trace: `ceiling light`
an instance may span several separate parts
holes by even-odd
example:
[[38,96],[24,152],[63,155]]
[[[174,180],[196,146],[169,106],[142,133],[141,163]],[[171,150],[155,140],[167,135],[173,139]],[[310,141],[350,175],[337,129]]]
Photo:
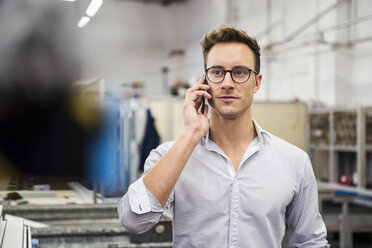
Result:
[[82,16],[77,25],[79,28],[83,28],[90,20],[90,18],[86,16]]
[[101,6],[103,2],[103,0],[92,0],[89,5],[86,11],[86,13],[89,17],[93,17],[97,12],[98,10]]

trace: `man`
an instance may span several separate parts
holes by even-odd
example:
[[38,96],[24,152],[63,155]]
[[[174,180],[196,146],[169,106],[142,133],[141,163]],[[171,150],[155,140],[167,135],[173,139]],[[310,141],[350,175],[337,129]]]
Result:
[[[206,247],[216,247],[267,248],[280,247],[287,226],[291,235],[289,245],[297,247],[329,247],[326,238],[326,228],[318,210],[317,187],[310,160],[305,152],[265,131],[252,119],[251,110],[253,95],[259,90],[262,78],[260,71],[260,49],[255,39],[247,35],[244,31],[232,27],[223,26],[206,34],[201,41],[204,56],[205,74],[196,85],[188,90],[185,99],[183,113],[185,130],[176,141],[163,144],[151,153],[146,161],[144,176],[132,184],[118,205],[118,212],[121,222],[129,231],[139,233],[149,229],[159,221],[165,208],[170,206],[173,213],[173,244],[175,248]],[[210,105],[210,120],[207,117],[208,106],[203,113],[198,113],[203,97],[207,98]],[[203,84],[205,78],[208,84]]]

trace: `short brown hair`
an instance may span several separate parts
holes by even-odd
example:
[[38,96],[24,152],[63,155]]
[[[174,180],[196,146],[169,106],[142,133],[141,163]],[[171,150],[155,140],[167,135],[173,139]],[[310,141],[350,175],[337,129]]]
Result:
[[255,59],[255,66],[254,70],[260,73],[260,48],[255,38],[250,36],[244,31],[240,29],[233,27],[223,25],[219,27],[210,31],[202,37],[201,41],[201,45],[203,50],[204,63],[204,67],[206,68],[207,56],[210,50],[215,44],[223,42],[240,42],[248,45],[251,50],[253,51]]

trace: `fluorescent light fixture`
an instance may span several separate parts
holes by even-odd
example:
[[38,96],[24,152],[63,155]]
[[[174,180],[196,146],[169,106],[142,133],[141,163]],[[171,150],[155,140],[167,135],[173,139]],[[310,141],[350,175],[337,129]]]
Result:
[[71,2],[75,2],[77,0],[62,0],[60,1]]
[[91,0],[91,1],[86,11],[87,16],[92,17],[96,14],[98,10],[101,6],[103,2],[103,0]]
[[90,20],[90,18],[86,16],[82,16],[77,25],[79,28],[83,28]]

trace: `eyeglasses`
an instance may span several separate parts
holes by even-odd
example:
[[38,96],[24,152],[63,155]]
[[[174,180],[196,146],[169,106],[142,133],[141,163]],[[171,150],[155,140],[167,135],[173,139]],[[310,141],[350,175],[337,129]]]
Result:
[[253,72],[257,75],[259,73],[249,68],[243,67],[236,67],[231,70],[224,70],[223,68],[217,67],[211,67],[205,70],[207,77],[209,81],[216,84],[220,83],[225,79],[226,73],[227,72],[229,72],[232,79],[235,83],[241,84],[246,82],[249,80],[251,72]]

